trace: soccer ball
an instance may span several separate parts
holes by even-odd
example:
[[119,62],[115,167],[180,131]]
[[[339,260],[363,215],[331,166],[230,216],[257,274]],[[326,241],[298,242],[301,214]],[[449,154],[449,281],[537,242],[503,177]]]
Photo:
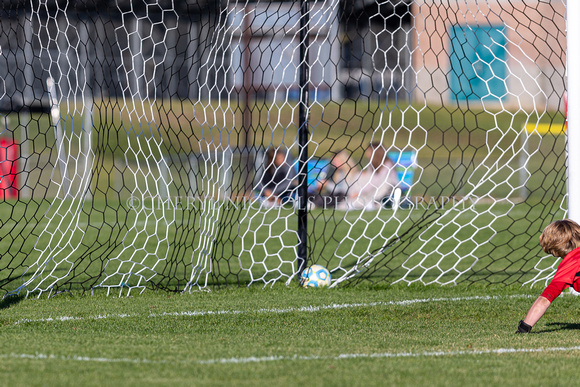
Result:
[[331,284],[331,276],[329,271],[325,267],[316,264],[306,268],[303,272],[302,271],[300,282],[302,286],[306,288],[311,287],[322,287],[327,286]]

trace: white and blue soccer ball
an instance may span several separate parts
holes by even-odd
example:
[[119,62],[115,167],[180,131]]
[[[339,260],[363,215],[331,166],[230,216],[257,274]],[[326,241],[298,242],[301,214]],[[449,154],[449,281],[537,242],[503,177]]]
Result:
[[329,271],[324,267],[316,264],[308,267],[302,272],[300,282],[302,286],[306,288],[313,287],[322,287],[327,286],[331,284],[331,275]]

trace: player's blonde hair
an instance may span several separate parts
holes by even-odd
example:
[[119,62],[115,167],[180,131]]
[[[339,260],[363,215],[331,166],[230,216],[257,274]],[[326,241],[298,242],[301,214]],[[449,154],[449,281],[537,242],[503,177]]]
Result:
[[540,245],[545,252],[554,256],[563,258],[571,251],[580,246],[580,226],[575,221],[568,219],[551,222],[544,230],[540,236],[539,241]]

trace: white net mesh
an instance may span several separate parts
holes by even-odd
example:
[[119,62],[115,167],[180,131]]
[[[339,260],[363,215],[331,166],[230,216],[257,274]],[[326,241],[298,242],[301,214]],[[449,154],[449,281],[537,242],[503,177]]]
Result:
[[0,206],[6,218],[1,224],[0,286],[5,293],[52,293],[72,290],[129,293],[149,288],[185,291],[230,285],[291,283],[306,264],[318,263],[331,270],[334,286],[359,283],[486,284],[542,284],[552,276],[557,262],[541,253],[536,240],[543,227],[566,214],[565,96],[566,10],[564,1],[466,1],[355,0],[178,2],[113,0],[60,2],[44,1],[2,2],[0,36],[0,99],[2,131],[0,153]]

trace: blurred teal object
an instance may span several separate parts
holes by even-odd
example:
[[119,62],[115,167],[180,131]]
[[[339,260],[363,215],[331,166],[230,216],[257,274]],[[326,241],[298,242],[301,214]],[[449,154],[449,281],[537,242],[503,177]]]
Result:
[[450,44],[450,59],[451,69],[448,80],[451,88],[450,99],[462,101],[491,100],[501,101],[507,97],[507,87],[506,83],[507,69],[507,56],[505,26],[496,26],[484,27],[473,25],[456,25],[449,28]]

